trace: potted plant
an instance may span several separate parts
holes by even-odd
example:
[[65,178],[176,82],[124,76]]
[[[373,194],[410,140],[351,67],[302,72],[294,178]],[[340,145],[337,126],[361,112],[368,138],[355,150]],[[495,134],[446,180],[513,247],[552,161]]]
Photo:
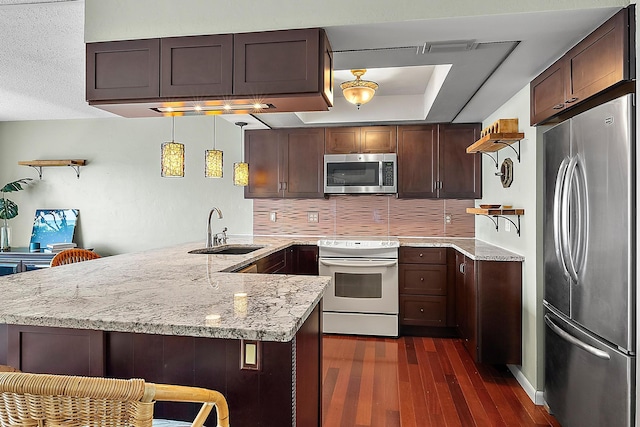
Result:
[[11,200],[6,198],[6,193],[18,191],[22,190],[33,179],[29,178],[24,178],[9,183],[0,189],[0,193],[2,193],[2,197],[0,200],[0,219],[4,220],[0,228],[0,251],[10,251],[10,230],[8,224],[8,220],[14,218],[18,215],[18,205]]

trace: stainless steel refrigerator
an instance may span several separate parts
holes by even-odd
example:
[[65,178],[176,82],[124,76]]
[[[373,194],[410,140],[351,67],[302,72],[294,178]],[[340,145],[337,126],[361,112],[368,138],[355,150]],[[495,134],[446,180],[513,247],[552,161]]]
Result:
[[626,95],[582,113],[544,132],[544,265],[545,379],[544,396],[550,410],[564,427],[615,426],[631,426],[635,417],[635,263],[633,257],[635,253],[635,136],[633,95]]

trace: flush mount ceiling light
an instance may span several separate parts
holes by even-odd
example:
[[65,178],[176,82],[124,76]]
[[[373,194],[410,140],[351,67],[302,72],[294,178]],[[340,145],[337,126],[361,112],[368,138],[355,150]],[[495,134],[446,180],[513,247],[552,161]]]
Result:
[[212,178],[223,178],[223,151],[215,149],[216,133],[216,118],[214,115],[214,124],[213,135],[214,139],[213,150],[205,150],[205,177]]
[[172,116],[172,140],[169,142],[164,142],[161,146],[161,177],[184,177],[184,144],[175,142],[174,134],[175,126],[175,116]]
[[240,127],[241,135],[241,161],[234,163],[233,168],[233,181],[234,185],[239,186],[247,186],[249,179],[249,164],[244,162],[244,157],[243,153],[244,149],[244,138],[243,127],[248,124],[245,122],[236,122],[235,124]]
[[361,80],[362,75],[366,74],[366,69],[355,69],[350,72],[355,76],[355,80],[345,82],[340,85],[345,99],[351,103],[356,105],[359,109],[361,105],[370,102],[379,86],[377,83],[365,80]]

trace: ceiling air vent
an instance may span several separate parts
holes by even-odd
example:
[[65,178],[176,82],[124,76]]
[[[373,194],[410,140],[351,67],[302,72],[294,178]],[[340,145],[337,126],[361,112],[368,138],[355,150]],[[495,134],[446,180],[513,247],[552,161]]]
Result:
[[478,44],[475,40],[456,40],[452,41],[426,42],[421,46],[417,46],[416,50],[416,54],[437,53],[445,53],[469,51],[477,48]]

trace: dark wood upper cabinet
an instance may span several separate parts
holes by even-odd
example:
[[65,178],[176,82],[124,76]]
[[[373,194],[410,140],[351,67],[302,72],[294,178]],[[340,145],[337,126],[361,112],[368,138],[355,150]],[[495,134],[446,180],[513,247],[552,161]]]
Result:
[[398,198],[461,198],[466,199],[481,198],[481,159],[479,154],[466,154],[466,147],[475,142],[480,133],[480,124],[445,124],[441,125],[398,126]]
[[439,177],[439,198],[466,199],[481,198],[482,189],[481,180],[481,153],[472,154],[466,153],[466,148],[480,137],[481,124],[465,124],[461,125],[439,125],[439,151],[438,155]]
[[256,96],[263,94],[317,92],[322,90],[320,66],[321,56],[320,44],[321,38],[319,29],[301,29],[280,31],[234,34],[234,94]]
[[156,109],[164,102],[184,102],[189,108],[204,101],[220,101],[239,100],[245,102],[267,104],[275,112],[312,111],[326,111],[333,103],[333,54],[326,34],[322,28],[234,34],[171,37],[158,39],[87,43],[87,99],[89,103],[127,117],[158,116]]
[[531,94],[530,99],[530,104],[531,124],[538,123],[556,114],[561,110],[565,108],[565,68],[563,65],[564,60],[562,59],[555,63],[532,81],[530,87]]
[[161,74],[160,97],[199,97],[215,95],[223,95],[232,93],[233,63],[233,35],[228,34],[224,35],[218,35],[162,38],[160,42],[161,56]]
[[319,198],[324,196],[323,174],[324,130],[320,128],[282,130],[280,137],[280,143],[283,156],[282,163],[282,173],[281,177],[284,197],[311,198]]
[[624,8],[573,48],[566,54],[565,69],[565,80],[569,83],[566,87],[567,92],[565,103],[573,103],[583,100],[623,80],[629,79],[629,24],[628,9]]
[[360,153],[360,127],[337,127],[335,128],[326,128],[325,133],[325,153],[330,154],[341,154]]
[[422,126],[398,126],[398,198],[437,198],[437,146],[438,142],[437,125],[426,125]]
[[325,135],[325,153],[330,154],[373,153],[396,153],[397,130],[396,126],[369,126],[367,127],[344,127],[326,128]]
[[159,87],[160,39],[145,39],[139,40],[91,43],[86,45],[86,95],[88,100],[129,100],[143,98],[154,98],[160,95]]
[[[630,34],[634,14],[629,12],[629,8],[624,8],[595,30],[532,81],[530,87],[531,125],[547,123],[564,120],[570,112],[565,111],[620,83],[634,78],[630,58],[634,57]],[[576,108],[576,114],[580,110]]]
[[245,198],[277,198],[281,197],[296,198],[323,198],[323,172],[324,128],[303,128],[301,129],[264,130],[245,131],[245,159],[249,164],[249,184],[245,189]]
[[278,148],[279,132],[267,130],[250,130],[245,132],[245,160],[249,165],[249,184],[245,188],[244,193],[246,198],[269,197],[280,197],[280,181],[279,164],[281,156]]
[[396,152],[397,140],[397,126],[371,126],[369,127],[362,127],[361,129],[360,148],[362,153],[392,153]]

